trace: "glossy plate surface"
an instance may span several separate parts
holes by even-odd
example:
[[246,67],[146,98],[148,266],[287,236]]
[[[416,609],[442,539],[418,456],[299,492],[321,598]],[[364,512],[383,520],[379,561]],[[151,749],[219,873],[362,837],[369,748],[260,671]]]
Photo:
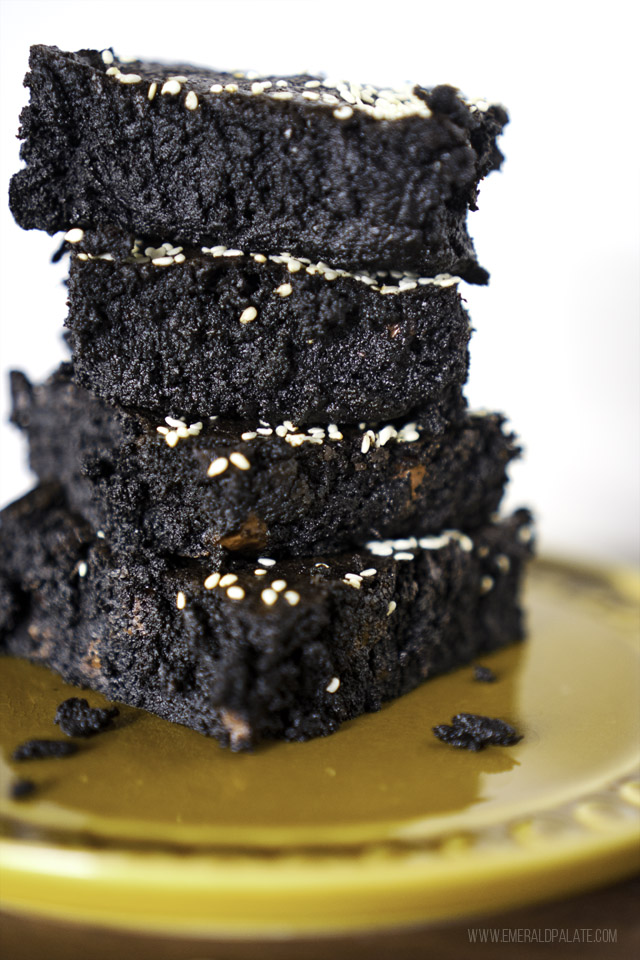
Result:
[[[75,757],[17,764],[9,760],[14,746],[28,738],[61,736],[51,721],[59,702],[79,692],[43,668],[11,659],[2,660],[2,872],[4,907],[13,911],[123,928],[221,936],[309,935],[402,926],[498,910],[603,883],[637,869],[640,832],[638,579],[629,573],[541,562],[533,566],[528,585],[529,641],[482,659],[499,675],[496,684],[477,683],[469,666],[430,682],[375,714],[353,720],[331,737],[302,744],[276,744],[249,755],[232,755],[204,736],[125,706],[114,730],[84,742]],[[525,737],[517,746],[472,753],[443,745],[432,736],[431,727],[465,711],[498,716],[515,724]],[[16,777],[31,777],[39,786],[32,799],[8,801],[8,785]],[[106,702],[98,694],[86,693],[92,706]]]

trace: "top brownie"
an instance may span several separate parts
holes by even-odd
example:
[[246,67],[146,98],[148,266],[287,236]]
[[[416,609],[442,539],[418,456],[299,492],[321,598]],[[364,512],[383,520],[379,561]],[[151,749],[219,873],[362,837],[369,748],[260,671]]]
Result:
[[345,269],[375,267],[418,271],[421,275],[456,274],[472,282],[486,282],[487,274],[478,264],[466,226],[467,210],[476,208],[478,182],[502,161],[495,141],[508,119],[502,107],[464,100],[453,87],[382,89],[303,75],[282,79],[246,73],[229,74],[193,66],[118,61],[110,50],[67,53],[45,45],[32,46],[27,83],[32,99],[21,115],[21,156],[27,165],[11,179],[10,206],[19,226],[49,231],[115,226],[152,241],[287,250]]

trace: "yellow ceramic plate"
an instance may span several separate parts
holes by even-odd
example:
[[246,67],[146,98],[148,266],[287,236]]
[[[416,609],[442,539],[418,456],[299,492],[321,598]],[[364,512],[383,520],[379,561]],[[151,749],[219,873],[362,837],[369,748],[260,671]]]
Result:
[[[59,701],[78,692],[44,669],[11,659],[3,662],[2,742],[4,750],[3,784],[18,776],[31,776],[40,786],[33,799],[11,802],[3,789],[3,896],[6,910],[82,923],[193,936],[294,936],[388,928],[494,911],[604,883],[638,869],[639,825],[637,579],[631,575],[541,562],[533,567],[528,590],[530,641],[482,659],[499,674],[496,684],[475,683],[470,667],[431,681],[378,713],[349,722],[334,736],[304,744],[276,744],[251,755],[233,755],[201,735],[125,706],[115,730],[85,742],[77,756],[11,765],[10,751],[24,739],[59,735],[51,720]],[[446,746],[432,737],[431,727],[464,710],[498,716],[516,724],[525,736],[517,746],[471,753]],[[87,694],[93,706],[104,702],[100,695]]]

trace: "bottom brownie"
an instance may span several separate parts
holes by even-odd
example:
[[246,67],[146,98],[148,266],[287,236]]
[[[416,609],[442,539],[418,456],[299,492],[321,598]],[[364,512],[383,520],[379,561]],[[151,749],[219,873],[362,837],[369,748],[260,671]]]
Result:
[[304,740],[334,732],[344,720],[379,709],[383,702],[411,690],[428,677],[467,662],[482,653],[523,638],[522,617],[518,597],[523,564],[531,553],[531,516],[525,509],[474,532],[473,540],[456,530],[436,536],[374,541],[358,552],[274,561],[230,559],[227,571],[212,574],[202,563],[184,563],[158,576],[143,566],[120,562],[82,519],[69,512],[58,488],[42,485],[1,512],[2,553],[0,557],[0,641],[5,652],[47,664],[72,683],[104,692],[109,698],[140,707],[214,737],[234,750],[247,749],[266,739]]

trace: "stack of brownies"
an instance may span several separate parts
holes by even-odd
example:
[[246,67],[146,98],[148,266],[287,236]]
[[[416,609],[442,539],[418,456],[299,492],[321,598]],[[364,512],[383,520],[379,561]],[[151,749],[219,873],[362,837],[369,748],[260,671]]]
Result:
[[499,414],[471,414],[461,392],[468,370],[469,323],[457,282],[487,282],[465,227],[481,178],[501,163],[495,141],[507,119],[501,107],[464,100],[454,88],[387,90],[307,76],[280,78],[116,59],[111,50],[70,53],[39,45],[31,51],[31,102],[21,117],[24,167],[11,181],[11,209],[21,227],[65,232],[64,250],[70,250],[68,338],[73,358],[40,387],[13,374],[14,420],[29,436],[31,464],[42,485],[3,512],[0,611],[5,650],[51,666],[68,680],[214,736],[233,749],[246,749],[265,739],[303,740],[332,732],[343,722],[400,695],[430,677],[523,636],[518,595],[523,565],[531,551],[530,515],[524,509],[501,521],[495,515],[516,447]]

